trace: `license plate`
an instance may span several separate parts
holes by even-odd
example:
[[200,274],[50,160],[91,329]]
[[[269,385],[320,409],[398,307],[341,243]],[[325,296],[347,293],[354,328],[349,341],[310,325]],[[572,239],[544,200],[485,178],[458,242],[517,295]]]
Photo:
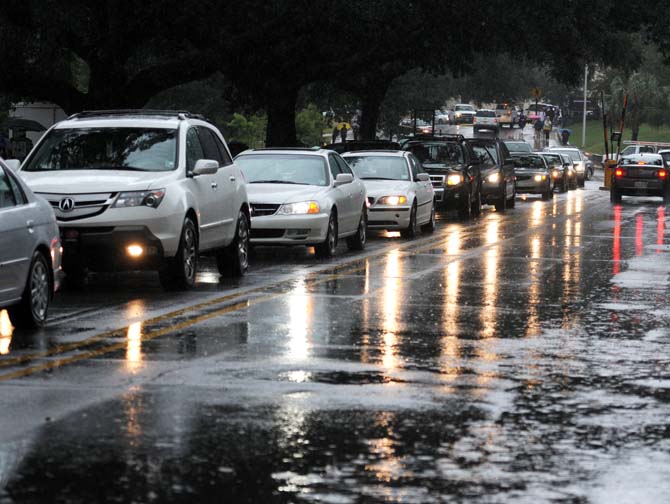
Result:
[[636,181],[634,185],[635,188],[642,189],[646,189],[648,184],[646,181]]

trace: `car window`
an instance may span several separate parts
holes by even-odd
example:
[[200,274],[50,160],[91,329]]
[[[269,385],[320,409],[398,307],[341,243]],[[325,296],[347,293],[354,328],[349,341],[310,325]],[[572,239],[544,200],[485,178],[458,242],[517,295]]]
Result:
[[425,171],[422,166],[421,164],[416,157],[412,154],[411,153],[408,157],[410,161],[410,164],[412,168],[412,173],[414,174],[416,169],[416,173],[425,173]]
[[349,174],[354,175],[351,168],[350,167],[344,159],[338,155],[334,155],[335,160],[338,165],[339,168],[341,173]]
[[633,146],[626,146],[621,153],[622,156],[631,154],[635,152],[635,147]]
[[413,156],[409,156],[408,160],[413,180],[417,180],[418,173],[420,173],[420,169],[418,164],[413,158]]
[[14,194],[17,205],[22,205],[27,203],[28,201],[24,191],[23,190],[13,174],[7,171],[8,181],[9,179],[9,184]]
[[217,133],[212,130],[207,128],[219,152],[219,157],[221,166],[226,166],[232,164],[232,159],[228,150],[217,134]]
[[493,111],[488,111],[480,110],[476,112],[476,116],[479,117],[495,117],[495,112]]
[[400,180],[409,181],[410,177],[407,164],[403,157],[388,156],[359,155],[361,156],[348,156],[347,159],[357,176],[362,179],[367,180]]
[[321,156],[286,153],[279,154],[270,153],[266,154],[251,154],[241,155],[236,158],[236,163],[240,168],[249,184],[267,183],[278,184],[293,184],[326,186],[328,182],[325,159]]
[[652,147],[648,146],[640,146],[640,148],[639,152],[642,153],[653,153],[654,151],[654,149]]
[[333,179],[336,179],[337,175],[341,173],[343,173],[342,172],[339,165],[338,164],[334,154],[330,154],[329,157],[329,163],[330,169]]
[[414,154],[424,167],[428,165],[435,167],[464,164],[464,160],[463,151],[457,143],[437,143],[429,142],[425,143],[410,145],[407,150]]
[[487,165],[491,164],[495,164],[494,160],[486,146],[482,145],[473,145],[471,146],[476,158],[482,163]]
[[16,201],[14,193],[10,185],[9,179],[7,174],[1,166],[0,168],[0,208],[6,208],[16,206]]
[[205,159],[204,151],[199,138],[196,128],[190,128],[187,133],[186,140],[186,166],[187,172],[192,172],[195,166],[195,163],[200,159]]
[[221,153],[215,142],[213,132],[209,128],[203,127],[198,127],[196,128],[203,151],[205,159],[215,160],[219,163],[219,167],[223,165],[223,160],[221,156]]

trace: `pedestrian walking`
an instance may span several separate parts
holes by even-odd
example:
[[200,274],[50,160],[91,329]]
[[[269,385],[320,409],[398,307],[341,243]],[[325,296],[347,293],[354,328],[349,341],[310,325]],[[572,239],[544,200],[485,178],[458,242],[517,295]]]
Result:
[[533,126],[534,130],[534,137],[536,142],[539,143],[539,141],[541,137],[541,132],[543,128],[543,120],[539,118],[534,122]]
[[545,141],[548,146],[550,134],[553,126],[552,123],[550,116],[547,116],[545,119],[542,129],[543,129],[545,137]]

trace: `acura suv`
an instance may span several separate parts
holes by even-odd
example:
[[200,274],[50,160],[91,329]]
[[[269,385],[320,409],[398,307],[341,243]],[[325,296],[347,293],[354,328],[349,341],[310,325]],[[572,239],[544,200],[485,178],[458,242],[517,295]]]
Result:
[[54,125],[42,138],[22,164],[19,173],[34,192],[48,201],[54,209],[64,249],[63,268],[70,285],[79,286],[85,282],[87,271],[157,270],[163,288],[182,290],[194,287],[200,252],[215,254],[220,273],[225,276],[244,275],[248,265],[250,211],[243,175],[233,161],[223,137],[216,127],[202,117],[185,112],[138,110],[82,112]]

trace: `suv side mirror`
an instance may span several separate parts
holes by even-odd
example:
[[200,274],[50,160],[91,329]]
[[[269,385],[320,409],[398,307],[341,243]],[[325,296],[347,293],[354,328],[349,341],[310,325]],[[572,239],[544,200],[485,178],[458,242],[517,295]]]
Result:
[[8,159],[10,160],[5,160],[5,164],[13,171],[15,172],[19,170],[21,162],[17,159]]
[[430,177],[428,173],[418,173],[416,179],[416,181],[421,182],[426,182],[430,181]]
[[219,162],[215,160],[205,159],[198,159],[192,172],[193,175],[210,175],[214,174],[218,171],[219,167]]
[[334,185],[336,187],[353,182],[354,178],[353,175],[346,173],[341,173],[336,176],[336,177]]

